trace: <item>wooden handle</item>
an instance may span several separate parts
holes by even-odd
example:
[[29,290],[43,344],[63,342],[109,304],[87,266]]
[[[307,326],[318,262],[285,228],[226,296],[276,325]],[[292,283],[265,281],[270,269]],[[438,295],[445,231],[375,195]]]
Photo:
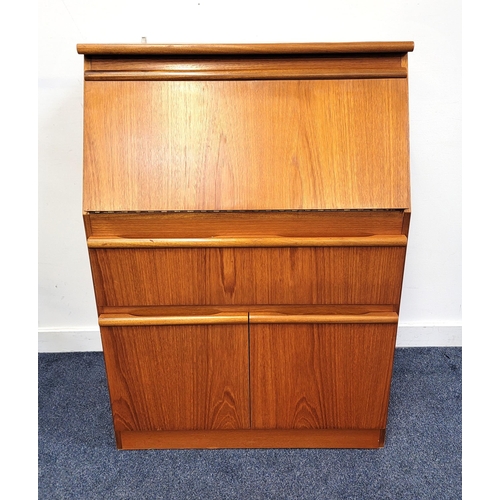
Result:
[[374,235],[363,237],[239,237],[187,238],[103,238],[89,237],[87,241],[89,248],[194,248],[217,247],[354,247],[407,246],[407,239],[405,235]]
[[136,81],[199,80],[255,80],[262,79],[271,80],[275,79],[284,80],[291,79],[295,80],[302,79],[343,79],[348,78],[353,79],[372,78],[407,78],[407,70],[403,68],[373,69],[357,69],[353,70],[339,69],[290,69],[286,70],[261,68],[255,69],[222,69],[178,70],[140,71],[85,71],[85,81]]
[[284,314],[269,312],[237,312],[233,313],[223,313],[206,315],[140,316],[128,314],[100,314],[99,319],[99,325],[108,327],[125,326],[157,326],[180,325],[227,324],[245,324],[249,323],[258,324],[286,323],[291,324],[316,323],[347,324],[361,324],[398,323],[398,314],[394,312],[377,312],[361,314]]
[[188,316],[177,315],[175,316],[138,316],[127,314],[101,314],[99,317],[99,326],[151,326],[174,325],[192,325],[215,324],[248,324],[248,312],[238,312],[228,314],[227,313],[219,314]]
[[360,323],[364,324],[385,323],[398,323],[398,314],[394,312],[381,312],[361,314],[287,314],[250,312],[249,319],[249,323],[263,323],[267,324],[272,323],[328,323],[345,324]]

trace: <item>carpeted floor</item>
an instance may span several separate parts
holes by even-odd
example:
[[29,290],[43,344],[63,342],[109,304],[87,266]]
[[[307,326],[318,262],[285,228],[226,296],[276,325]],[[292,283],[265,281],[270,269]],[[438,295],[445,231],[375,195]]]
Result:
[[96,352],[39,354],[39,499],[58,500],[128,499],[132,500],[165,499],[185,500],[234,499],[292,499],[367,500],[375,499],[456,500],[461,498],[461,348],[398,348],[396,352],[385,448],[376,450],[174,450],[118,451],[115,447],[102,354]]

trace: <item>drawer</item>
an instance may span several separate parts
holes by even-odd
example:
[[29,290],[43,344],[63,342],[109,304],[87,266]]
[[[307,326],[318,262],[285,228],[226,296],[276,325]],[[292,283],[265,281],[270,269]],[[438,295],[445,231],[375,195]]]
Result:
[[406,247],[402,246],[350,247],[210,248],[90,248],[90,256],[98,306],[222,305],[229,304],[399,304]]

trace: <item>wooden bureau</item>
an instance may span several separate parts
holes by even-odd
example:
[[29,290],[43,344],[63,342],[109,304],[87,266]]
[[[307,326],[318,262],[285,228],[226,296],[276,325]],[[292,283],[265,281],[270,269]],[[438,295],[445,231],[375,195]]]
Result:
[[84,55],[84,178],[83,211],[117,443],[118,448],[377,448],[384,444],[395,343],[410,215],[407,53],[413,50],[413,42],[365,43],[225,45],[77,45],[78,52]]

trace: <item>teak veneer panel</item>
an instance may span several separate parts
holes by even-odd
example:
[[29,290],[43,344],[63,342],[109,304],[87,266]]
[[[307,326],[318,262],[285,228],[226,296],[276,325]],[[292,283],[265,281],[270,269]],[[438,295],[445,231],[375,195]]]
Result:
[[371,80],[230,81],[85,82],[84,211],[165,210],[265,210],[310,209],[403,209],[409,206],[408,136],[407,79]]
[[292,237],[317,237],[391,235],[407,234],[403,231],[404,212],[400,210],[385,210],[369,211],[357,210],[355,211],[285,211],[281,212],[269,211],[216,212],[122,213],[86,213],[84,217],[88,226],[87,237],[102,238],[206,238],[223,236],[228,237],[265,237],[269,236]]
[[222,305],[227,304],[399,304],[405,253],[406,247],[386,247],[376,248],[364,247],[314,248],[305,247],[301,248],[229,248],[89,249],[98,306]]
[[176,57],[169,56],[163,57],[134,58],[104,57],[94,56],[89,59],[89,67],[85,72],[85,79],[89,81],[166,80],[214,80],[305,79],[374,78],[406,78],[407,70],[402,54],[392,54],[384,57],[354,56],[315,57],[310,55],[303,57],[296,55],[291,56],[269,57],[249,56],[244,58],[240,57],[210,58],[206,56]]
[[258,429],[319,429],[330,428],[363,429],[385,428],[386,424],[393,356],[397,325],[310,324],[259,324],[252,324],[250,340],[251,365],[252,425]]
[[101,327],[102,338],[115,430],[153,431],[201,429],[236,429],[249,428],[248,326],[239,324],[212,324],[208,325],[178,325],[165,327],[153,326]]
[[[314,304],[259,305],[253,304],[242,304],[244,305],[188,306],[177,305],[171,306],[103,306],[99,308],[100,318],[110,318],[131,317],[135,318],[170,317],[189,317],[193,318],[204,317],[220,318],[225,317],[235,317],[239,318],[242,313],[249,316],[249,321],[256,321],[257,316],[266,315],[270,317],[295,316],[334,316],[373,317],[388,318],[391,323],[395,309],[393,305],[383,304],[322,305]],[[196,324],[196,319],[191,321]],[[233,319],[233,323],[238,322]]]
[[180,431],[161,431],[153,432],[127,431],[117,432],[117,442],[119,448],[132,450],[137,449],[191,449],[195,448],[208,449],[233,448],[371,448],[379,448],[384,445],[385,435],[385,429],[366,430],[362,429],[326,429],[274,430],[266,430],[253,429],[249,430]]

